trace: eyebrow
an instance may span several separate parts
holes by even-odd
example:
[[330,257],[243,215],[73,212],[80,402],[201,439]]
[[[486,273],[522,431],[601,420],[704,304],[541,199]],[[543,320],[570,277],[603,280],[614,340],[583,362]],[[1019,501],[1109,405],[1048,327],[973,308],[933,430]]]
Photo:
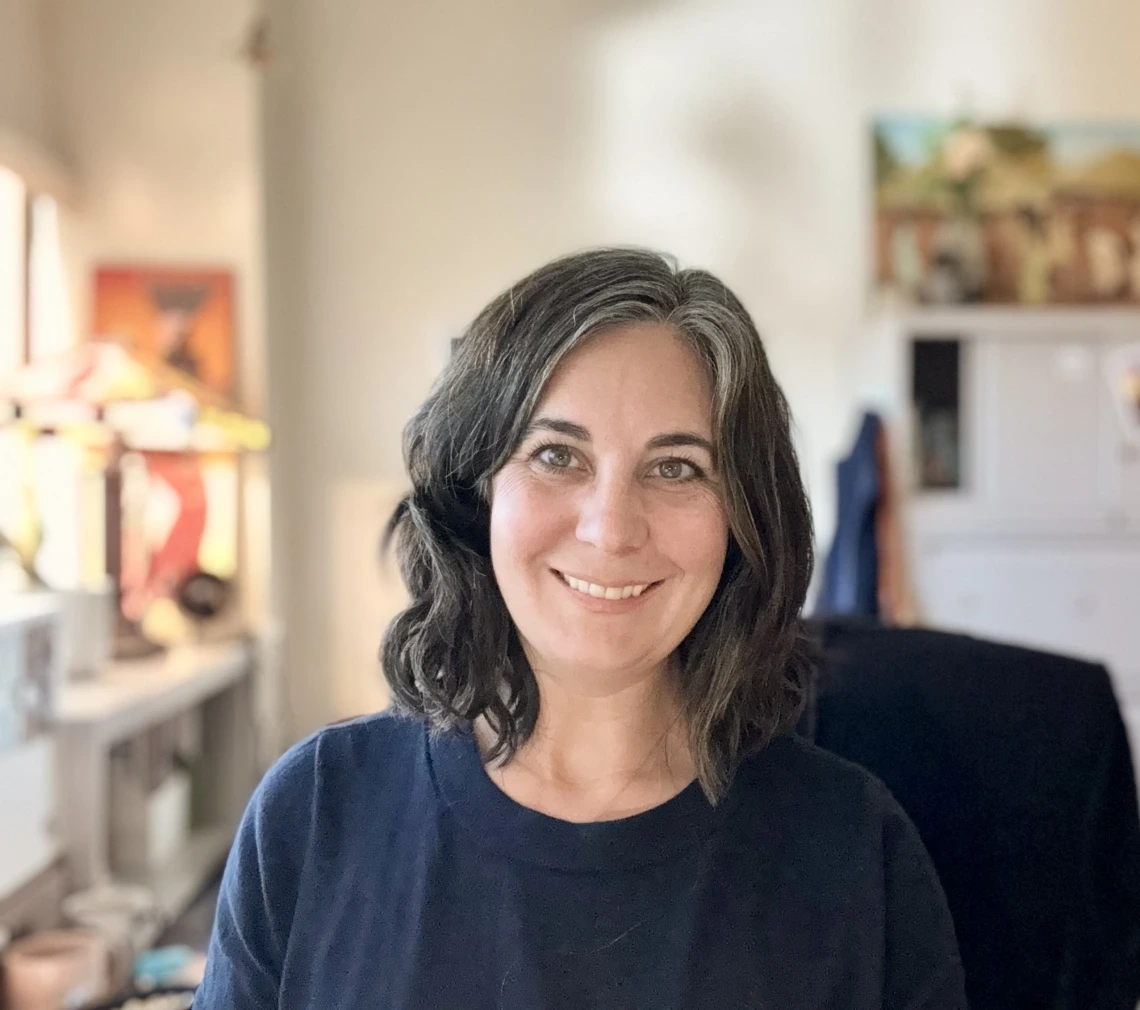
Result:
[[567,420],[544,416],[540,416],[530,422],[523,435],[524,440],[536,432],[542,430],[552,431],[587,443],[591,441],[591,437],[587,429],[583,426]]
[[715,459],[715,449],[709,440],[693,432],[680,431],[656,436],[648,442],[648,448],[653,449],[692,446],[701,448],[707,451]]
[[[584,426],[564,419],[542,416],[533,420],[528,426],[524,434],[524,439],[541,430],[552,431],[588,443],[592,441],[589,431]],[[702,448],[715,458],[715,449],[708,439],[696,433],[687,431],[678,431],[654,436],[647,444],[648,449],[657,449],[690,446]]]

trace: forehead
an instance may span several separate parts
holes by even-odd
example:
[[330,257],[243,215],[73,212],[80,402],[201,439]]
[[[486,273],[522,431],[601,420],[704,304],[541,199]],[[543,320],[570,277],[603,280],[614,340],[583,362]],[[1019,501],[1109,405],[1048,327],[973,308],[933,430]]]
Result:
[[712,386],[706,370],[690,342],[665,323],[645,322],[609,328],[592,334],[561,361],[543,391],[536,410],[540,413],[554,413],[588,424],[590,413],[600,418],[616,414],[654,426],[712,431]]

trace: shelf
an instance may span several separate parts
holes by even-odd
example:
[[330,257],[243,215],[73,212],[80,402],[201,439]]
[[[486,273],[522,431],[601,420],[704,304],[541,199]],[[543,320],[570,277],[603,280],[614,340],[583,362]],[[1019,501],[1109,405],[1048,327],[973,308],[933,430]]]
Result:
[[1037,338],[1069,340],[1076,334],[1083,338],[1118,340],[1122,334],[1134,335],[1140,326],[1140,307],[1133,305],[1063,305],[1029,306],[982,304],[909,306],[883,307],[871,313],[868,320],[872,325],[885,324],[903,329],[929,333],[956,333],[963,330],[971,339],[997,337],[1004,340],[1017,333],[1029,334]]
[[[216,698],[226,701],[203,708],[203,751],[209,824],[235,825],[257,780],[251,707],[254,660],[251,646],[242,640],[223,643],[183,647],[157,657],[106,664],[92,681],[69,683],[60,690],[55,715],[55,728],[59,747],[58,808],[62,838],[76,889],[92,886],[110,874],[108,815],[109,809],[109,752],[115,744]],[[193,834],[187,848],[144,883],[158,889],[165,914],[178,914],[221,862],[229,843],[230,831],[211,830]]]
[[105,743],[121,740],[190,708],[240,680],[248,674],[251,663],[251,650],[243,640],[217,644],[179,647],[163,655],[139,660],[107,663],[92,680],[65,684],[60,690],[55,708],[55,724],[67,728],[86,728]]
[[160,915],[160,921],[147,929],[141,938],[146,946],[152,945],[168,924],[184,913],[223,865],[232,843],[234,832],[231,827],[204,827],[193,832],[185,846],[164,866],[128,880],[146,886],[154,893]]
[[51,594],[46,593],[26,592],[28,593],[8,594],[0,597],[0,626],[22,623],[56,615],[60,606],[57,598]]

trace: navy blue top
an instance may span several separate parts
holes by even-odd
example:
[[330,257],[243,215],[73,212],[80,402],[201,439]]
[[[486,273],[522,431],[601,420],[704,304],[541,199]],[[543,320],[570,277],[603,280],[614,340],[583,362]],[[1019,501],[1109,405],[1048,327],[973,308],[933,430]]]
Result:
[[515,803],[489,779],[470,732],[431,737],[418,720],[383,714],[325,729],[286,754],[264,779],[247,810],[228,860],[198,1010],[463,1008],[467,1010],[766,1007],[775,1010],[958,1010],[966,1005],[953,927],[937,877],[914,828],[882,784],[859,768],[794,737],[781,738],[739,767],[727,797],[713,808],[695,783],[659,807],[618,821],[578,824],[552,818]]

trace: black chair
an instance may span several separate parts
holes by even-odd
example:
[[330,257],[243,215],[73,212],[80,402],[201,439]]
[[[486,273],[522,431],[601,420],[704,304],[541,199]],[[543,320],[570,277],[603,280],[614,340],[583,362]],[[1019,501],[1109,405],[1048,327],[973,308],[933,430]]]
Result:
[[1140,822],[1135,781],[1126,733],[1105,667],[1068,658],[929,630],[886,628],[873,623],[839,619],[815,625],[825,654],[800,729],[819,745],[869,769],[886,783],[915,823],[937,867],[955,920],[972,1010],[1134,1010],[1140,997]]

